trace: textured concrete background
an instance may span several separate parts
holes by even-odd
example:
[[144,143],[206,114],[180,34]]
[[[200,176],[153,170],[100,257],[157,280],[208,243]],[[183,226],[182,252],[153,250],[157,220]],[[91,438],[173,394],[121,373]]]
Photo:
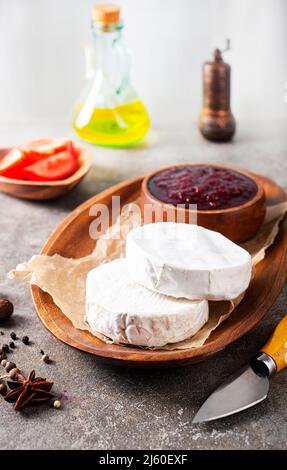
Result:
[[[129,151],[93,148],[95,158],[93,170],[80,186],[58,201],[38,203],[26,202],[0,194],[0,294],[9,297],[15,304],[15,313],[10,323],[0,328],[6,333],[0,339],[4,343],[12,329],[20,335],[28,334],[33,342],[31,346],[20,344],[11,356],[22,370],[27,372],[33,368],[40,374],[55,382],[55,390],[62,392],[66,390],[67,399],[60,411],[45,407],[25,410],[16,414],[10,405],[0,399],[0,449],[265,449],[286,449],[287,415],[286,409],[287,391],[287,372],[283,372],[272,381],[270,393],[266,401],[243,413],[210,424],[192,425],[192,419],[201,403],[221,381],[247,361],[265,341],[278,320],[286,313],[287,292],[285,288],[264,321],[252,332],[209,360],[201,364],[170,370],[133,370],[102,365],[93,357],[62,344],[47,331],[36,316],[28,287],[6,279],[9,270],[39,251],[51,232],[66,215],[80,203],[114,183],[128,177],[142,174],[154,168],[170,163],[188,161],[209,161],[244,166],[273,178],[287,190],[287,121],[272,122],[272,131],[267,124],[258,122],[242,123],[233,143],[218,145],[202,141],[194,124],[177,131],[167,125],[150,135],[147,146]],[[36,122],[0,125],[0,146],[17,143],[33,137],[51,135],[69,135],[68,126],[61,122]],[[43,364],[40,358],[40,348],[51,355],[55,362],[49,365]]]

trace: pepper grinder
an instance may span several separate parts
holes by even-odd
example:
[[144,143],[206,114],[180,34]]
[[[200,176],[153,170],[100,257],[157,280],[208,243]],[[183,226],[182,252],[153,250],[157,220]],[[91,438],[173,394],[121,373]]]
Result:
[[214,59],[203,64],[203,106],[199,120],[199,128],[203,136],[207,139],[213,141],[221,142],[230,140],[234,134],[235,130],[235,121],[230,108],[230,77],[231,69],[230,65],[224,62],[222,57],[222,53],[230,49],[230,42],[228,39],[225,50],[215,49],[213,55]]

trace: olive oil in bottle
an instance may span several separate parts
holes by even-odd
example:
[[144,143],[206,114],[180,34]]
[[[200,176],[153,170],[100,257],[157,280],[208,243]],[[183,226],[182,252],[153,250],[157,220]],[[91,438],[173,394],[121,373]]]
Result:
[[92,31],[94,36],[94,52],[95,59],[94,74],[87,84],[82,96],[75,106],[72,124],[78,135],[83,139],[94,144],[117,147],[125,147],[134,145],[141,141],[149,129],[150,123],[148,112],[137,94],[130,81],[130,61],[128,53],[122,41],[122,32],[123,26],[120,20],[120,8],[115,5],[96,4],[93,9]]

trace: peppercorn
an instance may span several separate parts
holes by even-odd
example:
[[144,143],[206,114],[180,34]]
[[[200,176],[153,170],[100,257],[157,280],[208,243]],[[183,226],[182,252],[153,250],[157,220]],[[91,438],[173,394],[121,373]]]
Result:
[[12,340],[16,340],[17,338],[17,336],[15,332],[11,332],[10,336]]
[[42,361],[46,363],[49,363],[50,361],[49,356],[47,354],[43,354],[45,355],[42,355]]
[[53,405],[54,408],[56,409],[60,409],[61,407],[61,401],[59,400],[54,400]]
[[25,345],[29,345],[30,341],[28,336],[23,336],[22,341]]
[[45,354],[43,350],[41,348],[40,353],[42,355],[44,355]]
[[8,361],[5,359],[4,358],[1,362],[1,365],[5,368],[7,364]]
[[0,301],[0,321],[5,321],[12,315],[14,308],[12,303],[7,299],[1,298]]
[[6,384],[2,383],[0,385],[0,394],[3,396],[5,396],[7,392],[7,388]]
[[15,344],[13,341],[9,343],[9,347],[13,349],[15,348]]
[[0,333],[3,337],[4,333],[2,330]]
[[6,364],[5,368],[8,373],[13,369],[16,368],[16,364],[12,362],[8,361]]
[[1,351],[0,352],[0,362],[3,360],[7,358],[7,357],[6,353],[5,353]]
[[2,352],[7,353],[9,352],[9,348],[8,344],[3,344],[2,347]]

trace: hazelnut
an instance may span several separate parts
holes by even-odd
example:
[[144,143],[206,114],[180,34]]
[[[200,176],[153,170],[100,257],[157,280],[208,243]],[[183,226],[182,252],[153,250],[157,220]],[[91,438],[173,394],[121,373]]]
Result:
[[7,299],[1,298],[0,301],[0,322],[3,322],[7,320],[12,315],[14,308],[12,303]]

